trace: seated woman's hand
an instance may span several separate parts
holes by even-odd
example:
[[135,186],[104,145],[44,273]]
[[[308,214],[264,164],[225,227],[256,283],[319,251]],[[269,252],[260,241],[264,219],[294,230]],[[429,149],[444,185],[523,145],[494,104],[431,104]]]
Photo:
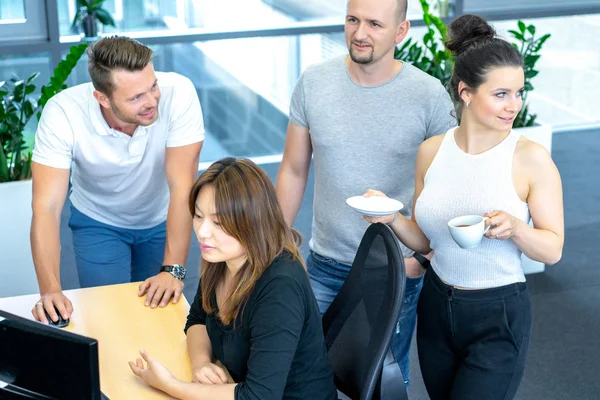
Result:
[[[376,216],[370,216],[364,215],[363,217],[370,223],[378,223],[389,224],[395,220],[395,213],[390,215],[374,217]],[[368,189],[363,196],[366,197],[378,196],[381,197],[387,197],[383,192],[371,189]]]
[[130,367],[135,375],[141,378],[149,385],[155,388],[163,391],[167,391],[167,387],[177,380],[172,373],[161,363],[153,358],[145,350],[141,350],[140,354],[147,364],[147,367],[144,366],[144,362],[139,358],[137,358],[135,363],[131,361],[129,363]]
[[192,381],[193,382],[208,384],[226,384],[228,381],[225,371],[214,363],[207,363],[194,368],[193,372]]

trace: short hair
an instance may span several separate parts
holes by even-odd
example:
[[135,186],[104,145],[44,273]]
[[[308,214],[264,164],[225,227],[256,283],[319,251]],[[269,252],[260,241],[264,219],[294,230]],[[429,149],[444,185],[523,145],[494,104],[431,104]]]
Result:
[[112,79],[111,72],[115,70],[123,70],[133,72],[142,70],[153,60],[153,52],[150,48],[131,38],[122,36],[108,36],[100,39],[90,45],[86,51],[88,58],[88,71],[95,89],[105,94],[110,97],[116,88]]
[[396,8],[398,22],[401,22],[405,20],[407,16],[407,12],[408,0],[397,0],[397,10]]

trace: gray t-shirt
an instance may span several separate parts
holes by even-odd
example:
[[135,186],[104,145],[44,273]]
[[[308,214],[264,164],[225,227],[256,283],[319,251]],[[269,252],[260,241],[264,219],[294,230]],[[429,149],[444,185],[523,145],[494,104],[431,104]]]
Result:
[[[406,62],[399,73],[387,83],[373,87],[363,87],[353,82],[346,69],[346,55],[309,67],[300,77],[292,96],[289,119],[295,124],[309,128],[313,150],[315,183],[311,249],[321,255],[351,266],[362,236],[369,225],[361,215],[344,203],[348,197],[361,195],[369,188],[379,190],[404,204],[403,214],[410,217],[414,192],[414,179],[416,154],[421,143],[429,137],[443,133],[456,124],[452,103],[448,94],[439,81]],[[412,251],[402,246],[404,257],[412,255]]]

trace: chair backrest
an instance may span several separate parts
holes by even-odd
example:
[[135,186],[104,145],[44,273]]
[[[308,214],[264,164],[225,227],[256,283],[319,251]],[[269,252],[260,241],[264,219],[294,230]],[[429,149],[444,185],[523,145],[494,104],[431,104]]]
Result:
[[[404,293],[405,275],[403,256],[395,235],[388,226],[379,223],[370,225],[363,237],[348,276],[338,294],[323,317],[323,327],[329,360],[333,368],[336,385],[339,390],[352,399],[368,400],[380,398],[382,368],[398,321]],[[405,384],[400,375],[402,391]]]

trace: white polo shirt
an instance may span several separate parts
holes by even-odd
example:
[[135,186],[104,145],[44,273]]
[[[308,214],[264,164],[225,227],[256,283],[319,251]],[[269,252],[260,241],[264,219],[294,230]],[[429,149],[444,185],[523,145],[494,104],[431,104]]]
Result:
[[158,112],[158,119],[150,126],[139,126],[132,137],[110,128],[102,115],[98,101],[93,96],[94,86],[88,83],[69,88],[54,96],[45,106],[37,129],[32,161],[55,168],[71,169],[72,188],[70,198],[73,205],[84,214],[100,222],[118,227],[132,229],[144,229],[153,227],[166,220],[169,201],[169,190],[165,169],[165,153],[167,147],[178,147],[204,141],[204,127],[202,113],[196,90],[192,82],[187,78],[175,73],[156,72],[161,95]]

